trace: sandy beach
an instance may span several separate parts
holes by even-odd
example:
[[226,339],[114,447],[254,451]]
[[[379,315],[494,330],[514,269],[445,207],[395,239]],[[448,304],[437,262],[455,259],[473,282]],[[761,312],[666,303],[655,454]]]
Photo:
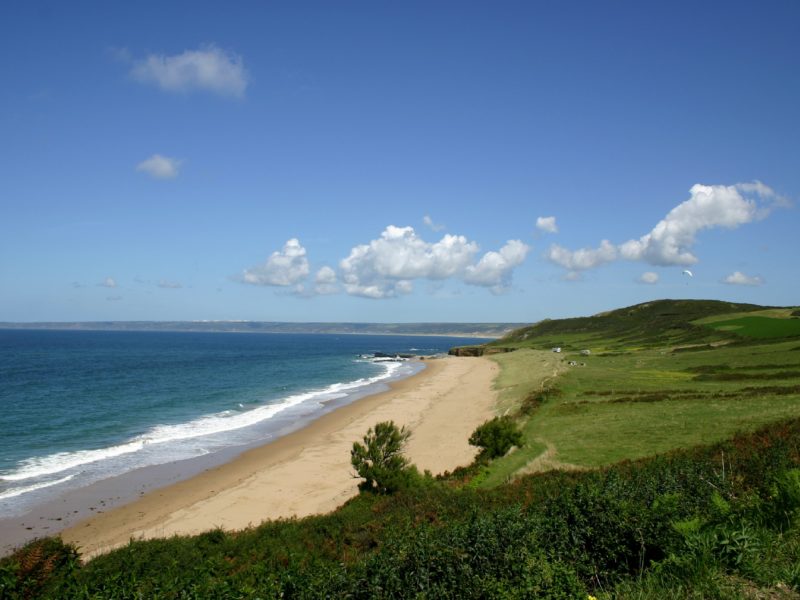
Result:
[[265,520],[330,512],[356,494],[358,481],[349,462],[352,444],[377,422],[392,420],[413,430],[405,453],[420,470],[428,469],[434,474],[470,463],[477,451],[466,440],[477,426],[494,415],[496,395],[492,387],[498,371],[498,365],[489,359],[445,357],[426,361],[426,369],[413,377],[393,383],[389,391],[363,398],[321,417],[302,429],[245,453],[228,463],[208,470],[192,478],[152,492],[131,503],[100,514],[66,529],[61,534],[63,539],[78,546],[83,556],[89,557],[125,544],[132,538],[144,539],[197,533],[218,527],[235,530],[257,525]]

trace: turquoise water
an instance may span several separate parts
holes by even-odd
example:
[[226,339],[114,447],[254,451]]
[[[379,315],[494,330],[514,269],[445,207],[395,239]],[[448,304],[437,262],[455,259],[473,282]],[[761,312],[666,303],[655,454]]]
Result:
[[432,354],[472,341],[454,337],[351,335],[54,331],[0,330],[0,510],[6,515],[21,512],[70,490],[140,468],[178,461],[266,441],[332,407],[380,389],[388,381],[410,375],[421,367],[420,363],[373,360],[374,352]]

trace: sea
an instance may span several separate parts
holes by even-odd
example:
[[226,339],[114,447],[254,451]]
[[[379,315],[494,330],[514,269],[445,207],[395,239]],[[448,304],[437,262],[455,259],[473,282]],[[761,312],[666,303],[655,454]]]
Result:
[[[424,361],[391,359],[397,354],[430,355],[445,353],[452,346],[476,343],[474,338],[425,336],[306,334],[17,330],[0,330],[0,517],[14,517],[28,512],[71,491],[159,465],[199,464],[203,467],[228,460],[249,447],[262,444],[298,428],[317,417],[361,397],[387,389],[389,382],[412,375],[424,367]],[[181,469],[186,477],[193,469]]]

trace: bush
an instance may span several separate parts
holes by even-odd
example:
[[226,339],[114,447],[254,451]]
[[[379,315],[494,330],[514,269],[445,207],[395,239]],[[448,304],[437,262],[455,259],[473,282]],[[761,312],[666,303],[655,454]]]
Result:
[[480,460],[489,460],[503,456],[514,446],[521,447],[523,443],[523,435],[509,416],[495,418],[480,425],[473,433],[469,439],[469,444],[481,448],[478,458]]
[[773,510],[772,521],[782,529],[790,527],[800,513],[800,469],[792,469],[779,474],[775,479],[775,482],[771,490]]
[[411,434],[405,427],[399,428],[391,421],[378,423],[366,433],[362,443],[354,442],[351,452],[351,463],[360,477],[365,480],[359,484],[359,490],[386,494],[407,488],[421,478],[417,469],[409,464],[408,460],[402,453],[404,446]]

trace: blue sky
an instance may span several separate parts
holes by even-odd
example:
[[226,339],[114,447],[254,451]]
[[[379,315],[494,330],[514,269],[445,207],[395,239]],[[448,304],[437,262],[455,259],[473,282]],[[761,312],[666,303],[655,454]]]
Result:
[[305,321],[535,321],[543,318],[584,315],[658,298],[712,298],[772,305],[797,305],[800,174],[800,6],[798,2],[447,2],[59,3],[8,1],[0,9],[0,321],[231,319]]

